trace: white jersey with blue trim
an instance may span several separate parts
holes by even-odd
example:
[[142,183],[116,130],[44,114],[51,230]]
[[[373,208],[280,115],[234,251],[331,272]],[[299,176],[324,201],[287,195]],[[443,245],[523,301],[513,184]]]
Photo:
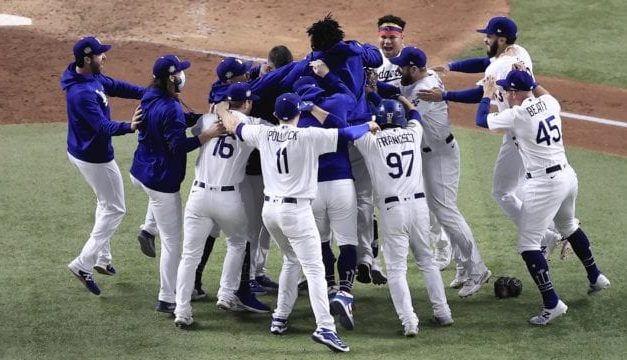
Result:
[[[529,53],[521,46],[514,44],[509,46],[505,53],[498,57],[494,57],[490,59],[491,62],[485,70],[485,76],[493,76],[497,80],[501,80],[506,78],[508,73],[512,70],[512,65],[521,61],[525,66],[528,72],[533,76],[533,65]],[[495,94],[494,99],[497,105],[499,112],[510,108],[506,98],[504,90],[499,86],[497,86],[497,91]],[[483,85],[483,79],[476,84],[479,85]]]
[[363,156],[369,173],[371,177],[376,199],[380,201],[390,196],[408,196],[418,193],[424,192],[422,172],[421,141],[423,134],[423,128],[417,120],[410,120],[406,128],[394,128],[386,129],[375,134],[369,133],[354,141],[354,144]]
[[384,55],[382,50],[380,48],[379,50],[383,59],[382,65],[376,69],[377,75],[378,80],[397,87],[401,87],[400,86],[401,75],[399,66],[391,63],[389,59]]
[[437,73],[429,69],[425,76],[412,84],[407,86],[401,86],[400,90],[402,95],[408,99],[416,108],[423,120],[424,134],[425,145],[433,145],[443,142],[451,133],[451,123],[448,114],[448,106],[446,101],[436,102],[423,101],[418,98],[418,94],[419,90],[430,90],[435,87],[440,88],[443,92],[445,89],[443,83]]
[[272,197],[287,197],[312,199],[316,197],[317,187],[319,155],[337,151],[338,141],[338,129],[326,129],[313,127],[305,128],[298,128],[291,125],[284,124],[279,126],[251,125],[244,125],[240,132],[244,141],[258,148],[260,152],[262,171],[264,182],[264,194]]
[[524,100],[520,106],[516,106],[498,113],[492,113],[488,115],[487,122],[490,130],[507,129],[515,135],[526,172],[532,173],[536,171],[541,171],[551,166],[567,164],[567,160],[563,143],[562,122],[559,114],[561,109],[558,101],[552,95],[543,95],[537,98],[532,96]]
[[[243,181],[245,174],[245,169],[247,161],[254,147],[250,144],[245,143],[238,139],[233,135],[223,135],[212,139],[201,146],[195,167],[195,179],[210,185],[225,186],[236,185]],[[213,123],[217,121],[216,114],[209,113],[202,116],[192,130],[193,135],[199,133],[205,130]],[[232,114],[246,124],[259,124],[263,123],[268,124],[265,120],[258,118],[248,116],[238,111],[232,110]]]

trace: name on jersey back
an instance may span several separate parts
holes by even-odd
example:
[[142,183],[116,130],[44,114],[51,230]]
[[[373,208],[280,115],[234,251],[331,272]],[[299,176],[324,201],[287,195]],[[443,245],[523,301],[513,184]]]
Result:
[[537,99],[538,101],[528,107],[525,108],[531,117],[547,110],[547,106],[546,105],[541,99]]
[[381,147],[406,143],[411,143],[415,142],[413,133],[403,133],[396,135],[388,135],[382,136],[377,138],[377,146]]
[[269,130],[267,134],[268,138],[269,141],[282,142],[288,141],[291,140],[297,140],[297,135],[298,131],[296,131],[290,130],[286,132],[282,132],[274,130]]

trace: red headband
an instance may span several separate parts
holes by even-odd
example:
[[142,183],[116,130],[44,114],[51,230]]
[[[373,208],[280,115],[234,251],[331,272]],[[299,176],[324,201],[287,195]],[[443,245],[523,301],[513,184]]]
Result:
[[388,36],[392,35],[402,37],[403,35],[403,28],[397,24],[393,23],[383,23],[379,28],[379,35],[388,35]]

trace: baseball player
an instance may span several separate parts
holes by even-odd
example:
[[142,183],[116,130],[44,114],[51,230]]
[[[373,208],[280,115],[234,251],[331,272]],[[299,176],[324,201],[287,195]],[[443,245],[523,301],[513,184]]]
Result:
[[[354,328],[352,287],[355,275],[357,255],[357,209],[355,188],[351,170],[347,143],[335,152],[321,155],[319,159],[317,194],[312,204],[312,209],[322,243],[322,252],[332,313],[340,316],[340,324],[346,329],[352,330]],[[306,112],[300,115],[298,127],[344,128],[348,126],[346,119],[349,110],[354,107],[354,96],[338,77],[332,73],[321,59],[310,63],[317,78],[308,76],[302,77],[294,83],[294,89],[303,101],[310,101],[318,107],[336,116],[340,122],[326,121],[322,125],[315,116]],[[331,247],[331,234],[335,238],[340,250],[337,265],[340,286],[336,286],[333,267],[335,260]],[[325,97],[325,89],[333,95]]]
[[[498,16],[490,19],[485,29],[476,30],[486,35],[484,41],[488,49],[486,57],[474,58],[455,61],[443,67],[435,67],[440,71],[457,71],[471,73],[485,72],[485,76],[493,76],[498,80],[504,79],[514,64],[522,62],[528,71],[532,73],[533,67],[531,59],[527,51],[516,43],[517,29],[515,22],[506,17]],[[515,138],[512,134],[506,132],[494,167],[492,195],[503,210],[512,220],[515,224],[519,224],[521,202],[516,192],[524,174],[521,157],[517,149]],[[420,100],[433,101],[451,101],[467,103],[478,103],[481,99],[483,92],[481,80],[476,87],[458,91],[444,91],[438,88],[421,90],[418,95]],[[547,229],[543,242],[548,248],[552,248],[561,238],[557,233]],[[508,108],[507,101],[500,89],[495,94],[495,101],[500,112]],[[451,284],[451,288],[463,282],[468,275],[459,269],[455,279]]]
[[[483,97],[477,110],[476,119],[477,125],[494,131],[505,130],[516,137],[525,172],[525,181],[520,190],[521,208],[519,222],[518,249],[543,298],[543,311],[528,320],[532,325],[545,325],[554,319],[566,313],[568,308],[554,290],[547,262],[541,251],[541,240],[552,220],[558,230],[570,243],[574,252],[583,264],[590,284],[587,294],[592,294],[610,287],[610,282],[600,271],[591,252],[589,240],[575,219],[575,205],[578,189],[578,181],[575,171],[568,162],[565,154],[559,102],[543,89],[537,89],[537,98],[532,93],[536,85],[531,74],[523,70],[511,70],[504,79],[496,81],[493,76],[487,76],[483,86]],[[498,92],[496,85],[504,89],[501,93],[510,108],[497,113],[489,114],[491,98]]]
[[459,178],[460,154],[458,145],[451,131],[451,125],[448,115],[448,108],[445,102],[432,103],[418,100],[418,92],[422,89],[443,88],[442,82],[435,72],[426,68],[427,58],[423,51],[415,47],[408,46],[403,49],[398,57],[391,58],[390,62],[399,66],[402,75],[400,92],[405,98],[409,99],[423,118],[424,135],[422,147],[424,161],[423,166],[425,185],[430,209],[448,234],[457,251],[460,262],[468,278],[458,292],[459,296],[466,297],[475,293],[491,278],[491,273],[482,260],[475,240],[471,230],[457,206],[457,197]]
[[[379,42],[380,50],[383,56],[383,64],[375,70],[377,80],[383,83],[397,87],[401,87],[401,70],[399,66],[392,63],[389,59],[399,56],[401,51],[405,46],[403,42],[406,22],[400,17],[392,15],[387,15],[378,19],[377,26],[378,24]],[[447,267],[451,260],[452,251],[450,241],[448,236],[441,226],[434,214],[430,213],[431,230],[430,233],[430,242],[434,250],[436,263],[441,270]],[[373,266],[373,270],[378,262],[376,257]]]
[[[245,207],[239,188],[244,178],[246,161],[254,148],[249,144],[238,141],[231,134],[215,138],[201,146],[195,170],[195,177],[185,209],[184,226],[185,234],[181,261],[178,269],[176,298],[175,325],[186,326],[193,324],[192,311],[190,301],[194,283],[195,273],[203,251],[205,240],[216,223],[227,237],[227,249],[218,292],[217,307],[227,310],[234,310],[238,305],[256,312],[269,312],[269,308],[256,300],[252,294],[237,294],[240,273],[244,259],[246,244],[250,241]],[[258,99],[252,93],[247,83],[236,83],[229,86],[227,97],[232,113],[245,124],[259,124],[263,120],[247,116],[251,112],[253,100]],[[218,121],[215,114],[210,113],[203,116],[197,126],[202,131]]]
[[111,263],[110,240],[125,214],[124,191],[120,170],[114,159],[111,137],[132,133],[136,130],[141,121],[141,110],[136,111],[131,122],[116,122],[111,120],[108,96],[135,99],[141,99],[144,88],[111,78],[101,73],[106,61],[106,52],[111,49],[111,45],[102,44],[95,36],[83,37],[75,43],[73,50],[75,61],[69,64],[61,79],[61,87],[66,93],[68,121],[67,150],[69,160],[80,172],[97,197],[97,205],[93,229],[79,256],[67,265],[69,269],[87,288],[92,294],[99,295],[101,291],[93,278],[93,269],[102,274],[112,276],[117,272]]
[[211,139],[222,134],[225,128],[215,123],[197,136],[186,137],[187,124],[178,95],[185,85],[185,70],[191,65],[189,61],[182,61],[174,55],[167,55],[158,58],[153,65],[153,82],[142,98],[141,105],[144,115],[144,121],[139,133],[138,144],[130,171],[132,182],[144,190],[149,198],[147,218],[154,217],[161,241],[160,278],[161,285],[155,310],[160,312],[173,313],[175,306],[176,274],[180,260],[182,235],[182,208],[180,194],[180,185],[185,176],[187,152],[192,151]]
[[381,231],[384,242],[383,250],[388,276],[388,284],[395,309],[404,328],[404,335],[410,337],[418,334],[418,318],[413,309],[406,277],[408,247],[412,251],[414,258],[424,277],[429,297],[433,307],[435,321],[442,325],[451,325],[453,321],[450,309],[447,303],[440,271],[434,262],[428,243],[429,221],[429,213],[422,181],[421,148],[421,140],[423,136],[423,128],[420,123],[421,116],[407,99],[400,97],[408,107],[410,120],[408,125],[401,103],[393,100],[382,101],[376,120],[384,130],[374,135],[369,134],[355,141],[355,145],[363,155],[370,174],[372,174],[375,200],[379,209]]
[[[260,125],[245,125],[230,117],[222,117],[226,127],[230,132],[235,132],[239,138],[252,144],[260,150],[265,187],[265,201],[262,215],[266,227],[285,255],[280,277],[277,307],[272,317],[271,333],[282,334],[287,330],[287,320],[298,294],[297,283],[301,266],[308,282],[310,302],[316,319],[317,329],[312,335],[313,340],[327,346],[333,351],[346,352],[350,349],[337,335],[333,318],[329,312],[329,304],[320,247],[320,240],[310,204],[316,195],[318,163],[318,157],[323,154],[337,151],[339,143],[356,139],[367,131],[379,128],[374,122],[359,126],[340,129],[296,128],[301,113],[299,96],[292,93],[285,93],[276,98],[275,115],[281,122],[277,128]],[[329,120],[334,121],[335,116],[314,106],[312,112],[318,114],[321,124]]]

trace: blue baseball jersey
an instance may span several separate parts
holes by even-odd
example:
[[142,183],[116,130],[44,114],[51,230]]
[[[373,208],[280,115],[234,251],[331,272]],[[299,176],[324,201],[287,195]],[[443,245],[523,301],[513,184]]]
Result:
[[66,98],[68,121],[67,150],[71,155],[80,160],[92,163],[105,163],[114,159],[114,153],[111,141],[111,136],[123,135],[132,132],[130,123],[112,121],[107,96],[134,99],[140,99],[145,89],[101,74],[89,75],[77,74],[75,63],[71,63],[63,73],[60,83],[61,87],[66,93]]
[[201,145],[198,137],[186,137],[186,131],[187,125],[181,105],[178,99],[156,88],[152,87],[146,90],[141,102],[143,113],[143,122],[139,132],[138,143],[131,168],[131,174],[148,188],[165,193],[174,193],[180,190],[180,185],[185,176],[187,153],[197,148]]

